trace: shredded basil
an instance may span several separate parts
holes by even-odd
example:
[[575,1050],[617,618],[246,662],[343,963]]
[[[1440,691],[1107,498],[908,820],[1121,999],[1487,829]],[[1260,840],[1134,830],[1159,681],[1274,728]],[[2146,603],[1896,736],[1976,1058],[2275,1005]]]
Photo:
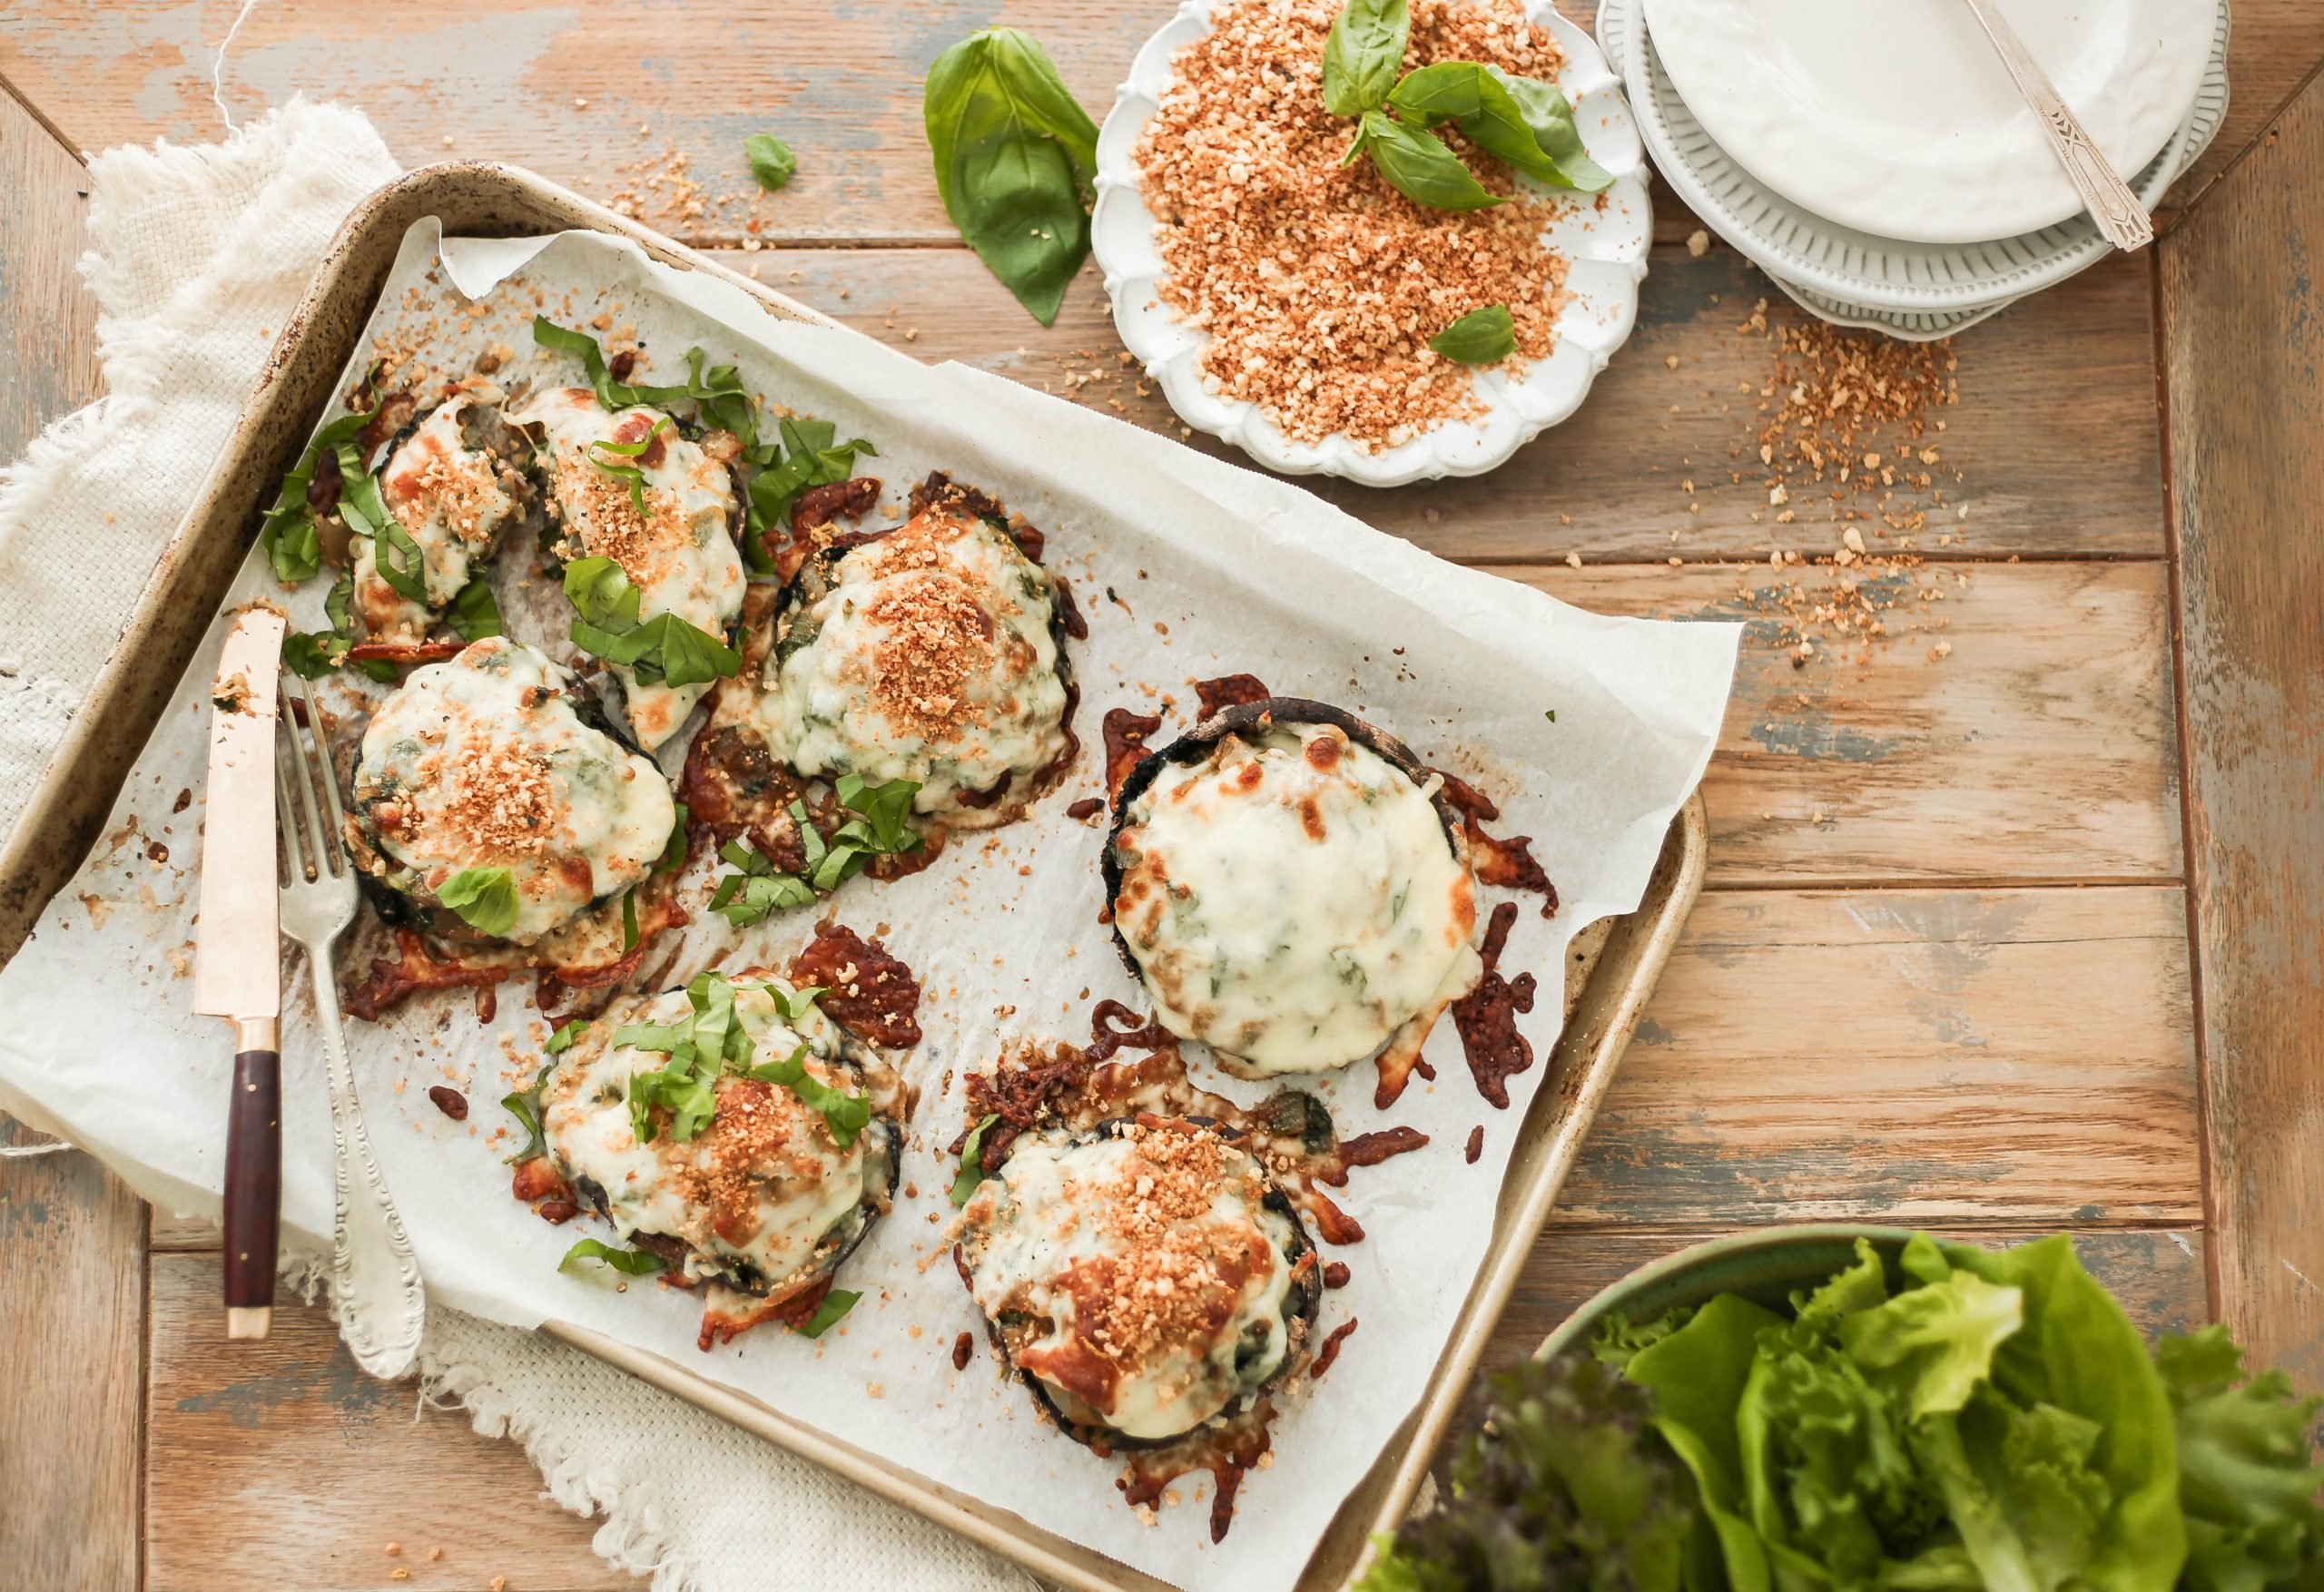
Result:
[[[284,475],[275,501],[268,509],[258,538],[279,582],[294,586],[313,576],[321,567],[319,529],[306,493],[326,452],[337,462],[356,452],[356,438],[377,416],[376,406],[371,411],[342,415],[318,431],[294,468]],[[361,460],[358,457],[354,477],[362,478]]]
[[1467,365],[1490,365],[1512,355],[1517,347],[1512,316],[1505,305],[1488,305],[1465,313],[1428,341],[1429,348],[1444,358]]
[[861,1096],[851,1095],[824,1084],[805,1070],[807,1047],[803,1042],[785,1058],[744,1069],[744,1076],[786,1087],[811,1109],[822,1115],[836,1147],[849,1149],[871,1120],[870,1102]]
[[[554,1067],[544,1066],[526,1089],[504,1096],[500,1103],[527,1132],[527,1144],[506,1160],[508,1165],[518,1165],[546,1154],[547,1148],[544,1123],[544,1093]],[[550,1040],[547,1048],[553,1056],[569,1046],[586,1023],[569,1023]]]
[[650,515],[645,493],[646,478],[641,467],[608,461],[640,457],[651,447],[664,427],[675,428],[675,424],[666,415],[657,418],[645,437],[629,443],[593,439],[586,451],[588,463],[602,473],[626,483],[634,506],[642,520]]
[[560,1272],[570,1272],[581,1261],[596,1261],[615,1271],[633,1277],[655,1273],[665,1269],[665,1263],[659,1256],[646,1251],[616,1249],[594,1239],[585,1238],[576,1242],[557,1265]]
[[566,565],[562,581],[566,595],[580,614],[568,632],[570,642],[583,652],[632,670],[639,683],[681,686],[734,675],[741,667],[741,652],[671,613],[639,622],[640,595],[622,569],[610,558],[593,555]]
[[688,855],[688,828],[690,814],[688,804],[682,801],[675,803],[674,823],[663,851],[650,870],[656,874],[671,872],[683,867]]
[[[834,1143],[842,1149],[851,1146],[871,1119],[870,1102],[822,1083],[805,1070],[807,1046],[803,1042],[783,1060],[750,1066],[753,1044],[735,1007],[736,985],[714,970],[699,976],[686,987],[693,1015],[675,1023],[625,1025],[613,1036],[615,1047],[665,1055],[669,1059],[662,1068],[632,1075],[627,1092],[633,1133],[642,1145],[656,1136],[651,1110],[657,1106],[672,1112],[671,1137],[684,1143],[695,1136],[715,1114],[715,1085],[721,1074],[730,1072],[788,1088],[824,1119]],[[820,987],[786,993],[772,982],[742,987],[763,989],[772,997],[783,1022],[795,1029],[823,991]]]
[[590,1023],[583,1019],[576,1019],[562,1026],[550,1037],[544,1048],[548,1055],[555,1056],[563,1054],[591,1027]]
[[797,157],[788,144],[773,134],[751,134],[745,141],[745,153],[753,176],[763,189],[768,192],[779,191],[790,182],[797,171]]
[[1088,252],[1088,203],[1094,192],[1097,128],[1064,85],[1045,51],[1031,36],[1015,28],[992,26],[946,49],[931,68],[924,88],[923,118],[940,196],[953,224],[983,261],[1043,326],[1054,324],[1065,290]]
[[626,956],[635,949],[640,938],[640,932],[635,906],[635,893],[634,889],[625,892],[622,898],[623,954]]
[[455,873],[434,891],[438,903],[455,912],[471,928],[488,937],[503,937],[515,926],[518,913],[518,902],[511,870],[506,867],[464,869]]
[[859,1292],[835,1289],[827,1293],[812,1318],[804,1324],[795,1329],[799,1335],[812,1340],[817,1339],[846,1315],[862,1297]]
[[375,565],[383,581],[406,600],[424,607],[428,604],[425,556],[419,545],[400,523],[389,516],[377,529],[374,540]]
[[898,780],[873,785],[851,773],[835,781],[834,793],[840,806],[854,815],[826,838],[816,829],[803,802],[795,800],[789,808],[802,842],[803,868],[799,873],[781,873],[743,839],[726,843],[719,856],[737,871],[721,876],[708,905],[738,929],[754,926],[776,911],[806,905],[855,876],[873,856],[910,852],[923,842],[909,821],[919,781]]
[[1001,1120],[996,1112],[984,1116],[970,1133],[962,1149],[960,1169],[950,1188],[950,1201],[957,1207],[965,1205],[986,1175],[981,1158],[984,1140],[989,1130]]
[[455,597],[447,611],[446,622],[465,642],[471,642],[504,634],[502,616],[495,595],[487,581],[479,576],[470,580]]

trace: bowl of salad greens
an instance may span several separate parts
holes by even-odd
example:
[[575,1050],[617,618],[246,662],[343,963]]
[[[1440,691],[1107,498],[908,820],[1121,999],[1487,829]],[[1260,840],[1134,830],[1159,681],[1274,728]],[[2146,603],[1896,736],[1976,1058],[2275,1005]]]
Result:
[[2323,1400],[2299,1397],[2280,1371],[2248,1374],[2224,1326],[2148,1342],[2063,1235],[1998,1252],[1889,1227],[1786,1227],[1706,1243],[1639,1270],[1587,1303],[1524,1364],[1485,1379],[1485,1419],[1453,1455],[1439,1501],[1378,1542],[1357,1592],[1541,1592],[1585,1587],[1644,1592],[2260,1592],[2324,1589],[2324,1468],[2313,1463],[2309,1430]]

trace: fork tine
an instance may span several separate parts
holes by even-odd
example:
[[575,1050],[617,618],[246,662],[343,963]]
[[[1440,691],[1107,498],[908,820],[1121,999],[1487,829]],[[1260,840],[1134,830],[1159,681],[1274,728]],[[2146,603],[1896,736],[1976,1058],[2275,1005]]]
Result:
[[[286,884],[302,882],[307,876],[300,817],[290,789],[289,765],[296,755],[295,738],[287,723],[278,718],[275,773],[279,830],[282,858],[288,878],[279,881]],[[290,742],[288,756],[284,742]]]
[[329,822],[321,845],[335,875],[350,865],[339,840],[345,828],[342,800],[339,786],[339,775],[312,694],[311,683],[301,679],[299,683],[300,696],[305,709],[307,727],[314,741],[321,772],[321,782]]
[[302,823],[301,841],[308,870],[318,879],[330,870],[326,839],[316,803],[313,757],[309,749],[307,737],[300,733],[294,712],[283,714],[298,760],[298,769],[295,781]]

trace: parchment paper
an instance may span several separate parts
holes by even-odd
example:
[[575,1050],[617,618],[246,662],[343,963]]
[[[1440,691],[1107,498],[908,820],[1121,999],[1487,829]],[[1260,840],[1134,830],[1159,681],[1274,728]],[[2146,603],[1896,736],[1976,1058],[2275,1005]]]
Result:
[[[1074,585],[1091,637],[1073,649],[1084,751],[1072,777],[1024,822],[954,843],[927,872],[891,884],[855,880],[826,905],[844,923],[883,938],[921,977],[926,1040],[903,1064],[921,1089],[896,1208],[840,1275],[864,1300],[819,1343],[770,1327],[707,1355],[694,1349],[700,1300],[646,1280],[621,1291],[556,1270],[565,1248],[596,1222],[550,1227],[509,1196],[501,1094],[530,1078],[546,1030],[523,983],[504,986],[497,1022],[480,1027],[465,991],[419,998],[379,1025],[349,1024],[370,1129],[436,1300],[507,1323],[567,1320],[657,1351],[887,1459],[1187,1588],[1287,1587],[1341,1502],[1415,1401],[1481,1261],[1515,1129],[1543,1074],[1539,1058],[1498,1112],[1479,1097],[1448,1019],[1427,1047],[1439,1076],[1377,1114],[1368,1063],[1316,1083],[1344,1136],[1401,1122],[1428,1134],[1428,1148],[1356,1173],[1342,1202],[1370,1236],[1338,1252],[1354,1281],[1325,1298],[1323,1329],[1360,1319],[1330,1375],[1294,1393],[1275,1429],[1273,1465],[1248,1477],[1226,1543],[1207,1541],[1208,1477],[1190,1474],[1154,1525],[1140,1522],[1113,1486],[1120,1469],[1059,1436],[984,1350],[981,1324],[944,1253],[950,1140],[963,1125],[961,1074],[990,1066],[1012,1036],[1086,1038],[1091,1003],[1110,996],[1146,1009],[1099,922],[1102,825],[1067,819],[1067,804],[1103,791],[1098,722],[1115,705],[1167,712],[1159,744],[1193,720],[1192,679],[1237,671],[1362,712],[1502,804],[1498,833],[1530,835],[1563,901],[1553,920],[1525,898],[1502,967],[1540,971],[1545,997],[1521,1027],[1541,1059],[1557,1038],[1562,952],[1580,927],[1636,907],[1672,816],[1704,771],[1726,703],[1738,627],[1600,618],[1495,576],[1444,564],[1293,488],[1019,386],[955,365],[929,369],[857,333],[775,320],[734,285],[655,263],[629,244],[585,232],[524,241],[440,240],[432,220],[409,235],[347,383],[384,347],[423,347],[403,378],[463,373],[494,342],[515,351],[497,380],[578,381],[575,364],[533,348],[531,315],[636,331],[640,381],[676,379],[689,346],[737,363],[753,392],[873,441],[891,504],[931,467],[990,491],[1049,533],[1048,562]],[[149,1195],[188,1210],[216,1210],[231,1047],[221,1026],[189,1014],[207,700],[222,619],[143,752],[98,848],[0,978],[0,1099],[121,1165]],[[283,1217],[294,1232],[326,1236],[332,1223],[328,1102],[302,966],[285,954]],[[672,982],[707,964],[783,966],[818,912],[793,912],[739,937],[699,909]],[[1246,1102],[1265,1092],[1226,1077],[1195,1050],[1196,1081]],[[253,556],[228,603],[283,595]],[[321,578],[288,598],[300,627],[320,627]],[[468,1095],[468,1120],[451,1122],[425,1096],[438,1083]],[[950,1361],[960,1332],[979,1343],[965,1371]],[[1482,1158],[1465,1164],[1463,1142],[1482,1124]]]

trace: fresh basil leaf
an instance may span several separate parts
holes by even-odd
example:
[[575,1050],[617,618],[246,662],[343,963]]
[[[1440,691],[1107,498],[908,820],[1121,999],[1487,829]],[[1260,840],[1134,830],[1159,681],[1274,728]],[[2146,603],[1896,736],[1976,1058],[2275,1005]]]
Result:
[[960,1168],[950,1190],[950,1201],[957,1207],[965,1205],[986,1175],[982,1163],[982,1147],[987,1132],[1001,1119],[997,1113],[985,1115],[971,1130],[963,1146]]
[[544,316],[537,315],[532,327],[537,345],[577,357],[602,407],[610,411],[647,404],[671,402],[689,396],[684,388],[644,387],[615,381],[598,341],[585,332],[560,327]]
[[873,839],[872,849],[886,854],[915,850],[921,843],[921,837],[909,826],[909,820],[921,782],[901,778],[869,786],[861,777],[852,773],[842,776],[833,785],[836,797],[842,807],[862,815],[871,823]]
[[1525,170],[1552,184],[1592,194],[1611,187],[1614,178],[1589,156],[1576,124],[1572,106],[1561,91],[1546,81],[1509,75],[1497,68],[1487,68],[1511,95],[1539,151],[1547,159],[1550,168],[1512,161]]
[[638,621],[640,597],[623,568],[610,557],[592,555],[566,564],[561,580],[565,595],[587,623],[618,631],[634,628]]
[[763,189],[768,192],[779,191],[790,182],[797,169],[797,157],[786,142],[773,135],[762,133],[750,135],[745,141],[745,152],[753,176]]
[[835,1289],[827,1293],[810,1320],[804,1324],[795,1329],[799,1335],[812,1340],[817,1339],[847,1314],[862,1297],[859,1292]]
[[[544,1065],[527,1088],[504,1096],[500,1103],[527,1132],[527,1144],[507,1159],[506,1165],[519,1165],[547,1153],[544,1122],[544,1094],[553,1068]],[[548,1042],[552,1055],[563,1048],[556,1042],[573,1031],[586,1028],[586,1023],[570,1023]]]
[[324,604],[325,614],[333,633],[343,638],[352,636],[350,610],[353,575],[350,569],[341,571],[327,593]]
[[282,664],[303,679],[313,680],[335,673],[343,661],[347,644],[345,639],[331,632],[286,633],[281,648]]
[[663,679],[673,688],[736,675],[742,663],[740,652],[675,614],[665,614],[647,623],[646,631],[660,627],[655,644]]
[[646,481],[644,473],[639,467],[609,462],[598,457],[596,449],[610,445],[592,443],[587,457],[588,462],[600,472],[623,482],[626,485],[635,509],[642,520],[650,514],[645,495]]
[[[857,454],[877,455],[870,442],[861,437],[835,443],[836,428],[830,421],[784,418],[778,422],[777,440],[767,445],[764,467],[753,478],[748,487],[753,516],[762,526],[787,523],[789,512],[799,493],[811,486],[832,484],[852,478]],[[746,552],[758,574],[770,573],[773,567],[756,536],[747,538]]]
[[666,1263],[658,1256],[646,1251],[616,1249],[594,1239],[585,1238],[575,1243],[559,1263],[559,1272],[569,1272],[578,1262],[596,1261],[628,1276],[648,1275],[662,1271]]
[[1322,59],[1322,96],[1324,108],[1334,116],[1355,117],[1378,109],[1387,101],[1406,49],[1409,30],[1408,0],[1351,0],[1331,25]]
[[689,849],[687,833],[690,816],[689,805],[683,801],[675,802],[674,824],[663,851],[650,871],[657,874],[674,871],[683,867],[687,858]]
[[786,1087],[811,1109],[822,1115],[834,1145],[841,1149],[850,1148],[872,1119],[869,1101],[823,1084],[806,1071],[807,1045],[802,1043],[784,1059],[744,1069],[744,1076]]
[[1053,325],[1065,289],[1088,252],[1088,199],[1094,191],[1097,128],[1065,87],[1041,45],[1019,29],[998,27],[984,29],[946,50],[931,69],[924,90],[923,116],[939,191],[949,217],[979,257],[1043,325]]
[[503,937],[515,926],[518,913],[518,902],[511,870],[504,867],[464,869],[455,873],[434,891],[438,903],[450,909],[479,933],[492,937]]
[[470,580],[455,597],[446,613],[446,623],[465,641],[471,642],[504,634],[501,614],[495,595],[487,581],[479,576]]
[[592,1026],[587,1020],[576,1019],[561,1026],[548,1039],[544,1047],[547,1054],[553,1056],[562,1055]]
[[1490,365],[1505,359],[1517,349],[1512,316],[1505,305],[1488,305],[1465,313],[1428,341],[1429,348],[1448,359],[1469,365]]
[[428,606],[425,556],[418,543],[400,524],[389,516],[376,528],[374,545],[375,564],[378,573],[390,587],[408,601],[424,607]]
[[1467,165],[1436,135],[1397,121],[1384,113],[1373,110],[1364,115],[1364,151],[1389,185],[1415,202],[1431,208],[1464,212],[1508,202],[1485,189]]
[[774,1004],[783,1021],[795,1029],[802,1020],[813,1010],[818,997],[828,992],[826,987],[810,987],[787,992],[771,983],[763,987]]

